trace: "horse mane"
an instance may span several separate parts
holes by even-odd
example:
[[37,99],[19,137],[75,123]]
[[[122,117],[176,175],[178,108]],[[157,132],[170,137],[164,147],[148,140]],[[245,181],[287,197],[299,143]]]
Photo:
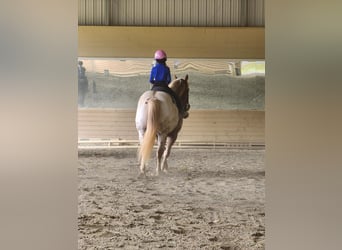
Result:
[[174,79],[169,85],[170,88],[176,92],[177,92],[178,88],[179,89],[181,82],[180,80],[182,79]]
[[187,81],[187,77],[186,75],[186,79],[177,78],[172,81],[169,85],[169,86],[175,93],[179,95],[181,94],[180,92],[181,90],[182,80],[185,81]]

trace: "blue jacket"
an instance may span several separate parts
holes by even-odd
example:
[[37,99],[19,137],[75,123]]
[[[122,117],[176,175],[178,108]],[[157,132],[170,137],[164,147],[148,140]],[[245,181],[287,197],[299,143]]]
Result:
[[165,64],[161,63],[156,63],[156,65],[152,68],[150,76],[150,83],[155,84],[153,83],[164,84],[169,84],[171,81],[171,76],[169,67]]

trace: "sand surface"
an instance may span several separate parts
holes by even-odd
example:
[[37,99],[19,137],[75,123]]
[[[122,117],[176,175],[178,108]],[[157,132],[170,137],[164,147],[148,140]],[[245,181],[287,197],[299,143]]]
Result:
[[79,249],[218,249],[265,249],[265,185],[264,150],[230,149],[184,149],[174,148],[169,159],[169,173],[158,177],[154,176],[155,168],[154,156],[150,162],[148,168],[148,178],[144,179],[138,178],[138,167],[135,149],[79,150],[79,207],[78,225],[79,229]]

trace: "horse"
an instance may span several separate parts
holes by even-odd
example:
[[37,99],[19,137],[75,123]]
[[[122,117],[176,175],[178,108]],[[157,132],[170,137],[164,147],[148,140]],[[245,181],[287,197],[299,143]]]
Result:
[[[146,165],[150,157],[156,138],[157,140],[157,153],[156,151],[157,162],[156,175],[158,176],[161,171],[167,172],[168,168],[167,159],[170,154],[171,148],[177,138],[178,134],[182,127],[183,123],[183,119],[188,118],[183,116],[183,112],[180,111],[171,95],[165,92],[150,90],[143,93],[140,97],[138,102],[135,120],[136,126],[139,136],[140,146],[138,152],[138,157],[140,164],[140,175],[146,176]],[[182,107],[184,111],[188,111],[190,109],[189,98],[189,92],[188,75],[183,79],[176,77],[168,86],[179,98],[178,102]]]

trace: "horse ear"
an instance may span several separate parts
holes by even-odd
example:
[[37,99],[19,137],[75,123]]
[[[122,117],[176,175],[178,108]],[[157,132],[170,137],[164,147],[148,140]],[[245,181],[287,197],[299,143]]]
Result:
[[175,79],[179,78],[177,76],[177,75],[174,75]]
[[185,77],[186,82],[188,79],[188,73]]

